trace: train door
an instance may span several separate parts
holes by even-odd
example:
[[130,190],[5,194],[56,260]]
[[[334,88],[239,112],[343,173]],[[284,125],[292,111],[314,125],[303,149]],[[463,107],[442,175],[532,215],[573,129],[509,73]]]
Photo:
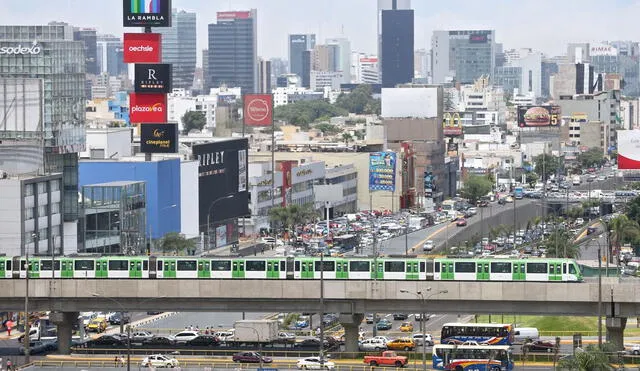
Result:
[[480,260],[476,262],[476,280],[479,281],[488,281],[490,277],[489,268],[489,262]]
[[174,259],[165,259],[163,263],[163,278],[176,278],[176,260]]
[[157,277],[157,258],[154,256],[150,256],[148,259],[149,264],[148,267],[149,267],[148,272],[148,277],[151,279],[156,279]]
[[517,261],[513,261],[513,281],[525,281],[526,277],[525,263],[521,263]]
[[40,264],[39,260],[31,259],[29,263],[29,270],[30,272],[29,277],[32,278],[40,278]]
[[349,277],[349,273],[348,260],[338,259],[335,261],[336,265],[336,279],[348,279]]
[[314,261],[309,259],[301,259],[301,278],[304,279],[313,279],[314,277]]
[[267,260],[267,279],[279,279],[280,277],[280,261],[278,260]]
[[373,262],[371,265],[371,278],[374,279],[384,279],[384,262],[378,259],[378,260]]
[[129,278],[141,278],[142,276],[142,264],[141,260],[137,259],[131,259],[129,262]]
[[7,269],[6,266],[6,261],[4,260],[0,260],[0,278],[8,278],[6,274]]
[[61,277],[64,278],[73,278],[74,267],[73,266],[73,261],[70,259],[61,259]]
[[419,269],[418,265],[419,265],[417,260],[407,260],[405,267],[406,271],[406,280],[418,280],[419,276]]
[[14,257],[12,260],[13,271],[12,272],[12,278],[24,278],[22,275],[22,271],[23,271],[21,263],[20,257]]
[[96,278],[108,278],[108,263],[107,259],[98,259],[96,262]]
[[295,277],[295,270],[294,272],[295,266],[295,262],[293,257],[287,257],[286,262],[286,279],[289,280],[293,280]]
[[209,260],[205,260],[202,259],[198,260],[198,278],[210,278],[211,276],[211,268],[210,264],[211,264]]
[[555,261],[551,261],[548,265],[549,269],[549,281],[561,281],[562,279],[562,264],[559,262]]
[[243,260],[232,260],[232,278],[245,278],[245,261]]
[[441,262],[441,280],[454,280],[454,265],[452,261],[449,261],[445,260]]

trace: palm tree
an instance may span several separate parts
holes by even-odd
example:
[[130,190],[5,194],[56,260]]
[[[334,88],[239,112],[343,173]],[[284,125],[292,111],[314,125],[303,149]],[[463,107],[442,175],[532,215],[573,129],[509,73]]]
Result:
[[342,135],[342,139],[345,143],[346,146],[348,146],[349,142],[352,141],[353,141],[353,137],[350,133],[346,132],[345,131]]
[[572,258],[574,259],[579,258],[581,252],[579,246],[573,243],[572,238],[564,229],[558,229],[550,234],[545,244],[547,257],[562,258]]
[[623,214],[611,220],[605,227],[610,229],[612,231],[610,236],[612,244],[616,249],[616,251],[619,251],[622,244],[632,241],[640,237],[640,227],[636,221],[630,219],[625,215]]
[[609,356],[596,346],[592,344],[587,346],[585,350],[576,351],[574,356],[563,359],[559,363],[558,368],[562,370],[579,371],[605,371],[614,370],[610,363]]
[[314,203],[308,203],[303,205],[293,204],[283,207],[275,207],[269,210],[269,215],[272,221],[278,224],[286,231],[295,232],[297,226],[305,224],[315,220],[318,216],[313,204]]

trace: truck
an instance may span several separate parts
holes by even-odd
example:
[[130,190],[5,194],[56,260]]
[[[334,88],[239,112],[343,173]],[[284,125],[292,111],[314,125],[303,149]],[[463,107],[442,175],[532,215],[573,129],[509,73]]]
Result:
[[278,323],[274,320],[241,320],[234,323],[234,342],[259,343],[270,343],[276,341],[278,338]]
[[372,367],[386,365],[397,367],[402,367],[406,366],[408,362],[408,358],[405,356],[398,356],[396,352],[392,351],[385,351],[380,354],[382,355],[365,356],[363,362],[363,363],[367,364]]
[[578,175],[576,175],[572,177],[572,185],[576,186],[581,184],[581,177]]

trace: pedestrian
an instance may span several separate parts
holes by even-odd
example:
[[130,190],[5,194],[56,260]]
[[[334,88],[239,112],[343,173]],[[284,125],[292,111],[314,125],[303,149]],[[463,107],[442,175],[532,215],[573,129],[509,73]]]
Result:
[[261,247],[261,254],[264,254],[264,247],[265,246]]
[[7,363],[7,369],[8,371],[12,370],[13,365],[11,360],[8,360]]
[[205,332],[205,335],[209,335],[209,327],[206,327],[204,334]]
[[114,361],[114,366],[117,367],[119,366],[119,357],[120,356],[116,355]]
[[122,367],[125,367],[126,363],[126,361],[124,357],[122,356],[120,356],[120,365],[121,363]]

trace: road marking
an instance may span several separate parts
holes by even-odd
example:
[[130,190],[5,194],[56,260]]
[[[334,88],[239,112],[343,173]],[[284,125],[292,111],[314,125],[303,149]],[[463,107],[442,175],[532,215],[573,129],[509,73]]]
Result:
[[417,244],[412,247],[411,250],[414,251],[424,244],[426,241],[431,239],[438,234],[450,226],[455,224],[455,222],[450,222],[450,223],[444,226],[433,232],[424,239],[422,240]]

